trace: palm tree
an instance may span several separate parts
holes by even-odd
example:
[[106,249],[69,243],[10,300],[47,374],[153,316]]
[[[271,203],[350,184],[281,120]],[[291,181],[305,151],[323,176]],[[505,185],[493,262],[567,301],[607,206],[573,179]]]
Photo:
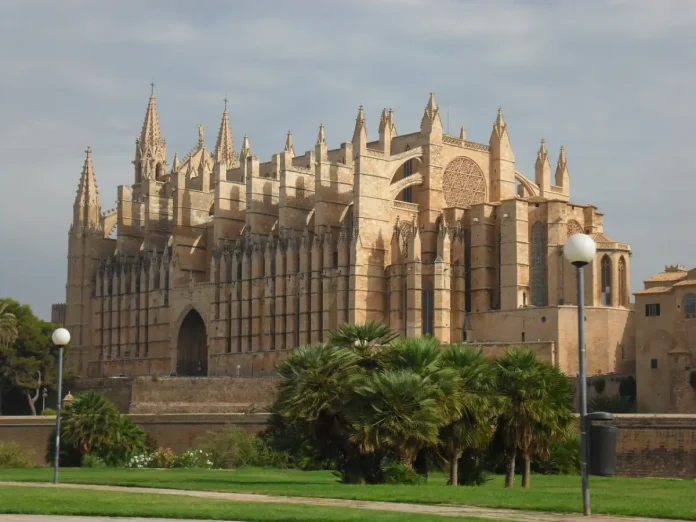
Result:
[[534,353],[530,351],[513,349],[506,352],[504,356],[496,361],[496,368],[498,387],[501,398],[501,413],[499,421],[504,430],[507,463],[505,487],[514,487],[515,461],[519,450],[526,459],[531,456],[533,442],[540,426],[550,421],[548,399],[545,395],[543,386],[544,372]]
[[545,414],[536,424],[533,434],[529,452],[524,455],[525,465],[523,472],[522,487],[529,488],[531,479],[531,456],[545,460],[549,459],[552,442],[563,441],[572,436],[577,430],[574,419],[573,401],[574,385],[559,369],[547,363],[539,362],[541,377],[539,385],[541,397],[545,404]]
[[481,350],[475,350],[464,345],[454,345],[443,353],[441,359],[444,366],[456,372],[458,379],[459,391],[458,398],[460,414],[440,430],[440,440],[450,464],[450,484],[456,486],[458,482],[458,462],[465,450],[480,451],[487,447],[495,432],[497,402],[495,369],[492,363],[484,358]]
[[[307,434],[310,444],[315,447],[323,458],[339,460],[349,466],[355,463],[354,456],[358,450],[350,443],[351,423],[348,417],[351,410],[350,403],[355,389],[364,373],[358,365],[359,356],[351,350],[330,347],[325,345],[301,347],[293,351],[285,361],[278,365],[278,372],[280,379],[277,398],[273,408],[293,430]],[[358,469],[356,476],[361,475]]]
[[8,345],[14,343],[18,335],[17,320],[14,314],[8,311],[8,303],[0,303],[0,345]]
[[63,423],[61,427],[61,437],[69,444],[77,448],[82,455],[90,453],[100,448],[108,448],[118,435],[118,429],[120,422],[118,410],[102,395],[95,392],[87,392],[76,396],[71,404],[65,408],[63,416]]
[[328,345],[335,347],[340,347],[354,350],[360,357],[360,366],[373,370],[382,367],[381,355],[383,347],[389,344],[399,336],[398,332],[393,331],[390,327],[378,321],[371,321],[363,324],[359,324],[345,323],[329,334]]
[[421,376],[409,369],[389,370],[371,375],[366,382],[355,390],[360,397],[364,406],[353,425],[355,431],[352,437],[366,454],[379,449],[389,449],[409,471],[413,471],[413,464],[417,454],[424,447],[437,444],[439,428],[442,424],[442,416],[438,406],[437,387],[430,378]]

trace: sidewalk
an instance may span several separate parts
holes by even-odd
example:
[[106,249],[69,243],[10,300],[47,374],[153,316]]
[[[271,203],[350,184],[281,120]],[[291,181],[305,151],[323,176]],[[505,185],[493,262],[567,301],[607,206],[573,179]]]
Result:
[[[257,494],[234,493],[112,486],[72,484],[60,484],[56,486],[50,483],[6,482],[0,482],[0,486],[45,487],[55,487],[69,489],[81,489],[185,496],[223,500],[268,503],[300,504],[408,513],[417,513],[447,516],[461,516],[520,522],[587,522],[588,520],[606,522],[674,522],[674,520],[648,518],[599,515],[585,517],[580,514],[549,513],[456,505],[432,505],[401,503],[303,497],[288,497]],[[22,518],[17,515],[0,515],[0,522],[35,522],[53,520],[61,520],[66,522],[89,521],[101,522],[115,519],[100,517],[93,518],[77,517],[26,517]],[[120,521],[137,520],[138,519],[120,519]]]

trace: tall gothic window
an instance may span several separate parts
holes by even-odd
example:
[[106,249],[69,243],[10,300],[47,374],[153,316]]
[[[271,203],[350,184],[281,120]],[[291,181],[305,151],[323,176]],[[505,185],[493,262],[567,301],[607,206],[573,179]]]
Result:
[[[408,160],[408,161],[404,163],[403,170],[403,178],[410,177],[413,173],[413,165],[412,160]],[[402,200],[405,202],[412,203],[413,201],[412,187],[408,187],[403,190],[403,195]],[[405,150],[407,151],[410,150],[410,146],[407,146]]]
[[618,270],[619,272],[619,306],[624,307],[628,307],[627,279],[627,275],[625,259],[621,255],[619,262]]
[[602,259],[601,264],[601,276],[602,306],[611,306],[612,294],[612,271],[611,260],[606,254]]
[[691,319],[696,318],[696,294],[690,294],[685,295],[684,304],[684,313],[686,319]]
[[432,284],[428,282],[423,285],[422,294],[422,331],[423,335],[434,335],[434,290]]
[[546,258],[547,254],[546,235],[545,225],[539,221],[533,225],[531,235],[531,290],[530,301],[532,306],[547,306],[547,267]]

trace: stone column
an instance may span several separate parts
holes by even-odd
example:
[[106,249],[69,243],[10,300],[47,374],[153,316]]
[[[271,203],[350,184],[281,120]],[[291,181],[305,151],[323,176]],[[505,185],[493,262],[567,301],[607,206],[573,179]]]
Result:
[[298,276],[299,292],[299,344],[303,345],[311,343],[311,324],[310,320],[311,302],[310,286],[311,268],[311,253],[310,240],[307,231],[305,231],[300,248],[300,264]]
[[297,327],[299,310],[298,305],[299,285],[297,273],[298,269],[298,254],[295,239],[291,237],[288,241],[286,256],[287,269],[286,282],[286,326],[285,330],[286,334],[286,349],[291,349],[298,346],[298,329]]
[[247,245],[244,245],[242,255],[242,269],[241,292],[241,334],[240,338],[241,348],[241,352],[252,351],[251,343],[251,300],[252,296],[251,279],[252,275],[251,270],[251,261],[250,252]]
[[449,344],[451,341],[450,321],[451,311],[451,290],[450,286],[451,254],[451,244],[447,230],[442,224],[438,230],[437,243],[437,256],[435,260],[434,271],[434,283],[433,287],[434,291],[434,335],[442,344]]
[[267,351],[275,349],[275,319],[274,315],[275,303],[275,297],[274,293],[275,283],[274,278],[275,254],[273,246],[274,239],[269,236],[264,254],[264,260],[265,270],[263,294],[263,314],[261,330],[262,342],[263,350]]
[[459,228],[454,233],[451,248],[451,257],[452,261],[451,268],[452,279],[451,286],[451,342],[455,343],[464,341],[464,325],[466,312],[465,307],[465,244],[463,229]]
[[263,349],[261,333],[262,331],[262,311],[263,305],[262,301],[264,286],[263,272],[264,268],[263,261],[263,253],[259,243],[255,241],[252,253],[252,277],[251,286],[252,290],[251,313],[251,351],[257,351]]
[[234,354],[243,351],[243,345],[241,342],[241,325],[242,297],[242,281],[237,277],[240,271],[240,267],[242,262],[242,253],[238,249],[234,254],[232,261],[232,278],[231,289],[230,320],[231,350]]
[[472,313],[490,311],[492,291],[494,287],[493,282],[495,267],[493,256],[493,246],[495,239],[495,224],[492,219],[494,207],[486,203],[473,206],[470,213],[471,219],[471,294]]
[[407,247],[406,280],[407,286],[407,296],[406,327],[407,337],[416,337],[422,335],[422,272],[420,231],[415,227],[409,231]]
[[546,272],[547,278],[547,300],[548,306],[557,306],[560,300],[560,296],[562,292],[563,282],[557,276],[560,267],[566,260],[558,254],[561,252],[567,236],[567,226],[565,222],[565,215],[567,203],[559,201],[549,201],[547,204],[547,221],[546,225],[547,233],[547,259],[546,257],[547,268]]
[[501,224],[501,310],[516,310],[524,305],[525,295],[529,296],[529,247],[528,202],[516,199],[502,202],[499,209]]
[[336,294],[337,304],[337,312],[336,327],[348,322],[348,304],[349,284],[350,262],[350,245],[347,230],[345,227],[341,229],[338,242],[338,248],[337,290]]
[[286,348],[285,330],[286,312],[285,299],[286,301],[286,267],[285,269],[286,254],[283,243],[284,239],[280,237],[275,253],[276,264],[275,287],[275,349],[280,350]]
[[323,243],[323,262],[322,285],[322,309],[323,317],[321,325],[322,327],[319,333],[319,341],[324,343],[328,338],[328,333],[335,328],[332,311],[335,310],[335,294],[333,258],[333,240],[331,231],[325,232]]
[[321,242],[321,232],[315,231],[311,249],[311,259],[310,290],[311,294],[310,301],[310,308],[311,312],[310,319],[311,332],[310,339],[311,344],[316,344],[320,342],[321,336],[323,315],[322,296],[322,266],[323,256]]

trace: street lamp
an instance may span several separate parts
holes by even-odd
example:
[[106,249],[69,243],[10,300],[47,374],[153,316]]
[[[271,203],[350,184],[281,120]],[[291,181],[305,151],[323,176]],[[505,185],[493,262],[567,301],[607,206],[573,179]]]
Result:
[[65,328],[57,328],[52,335],[52,341],[59,348],[58,371],[58,380],[56,420],[56,435],[55,446],[54,469],[54,484],[58,483],[60,443],[62,389],[63,359],[63,352],[65,347],[70,341],[70,334]]
[[577,300],[578,322],[579,368],[580,392],[580,404],[581,412],[580,419],[581,441],[581,470],[582,480],[583,514],[588,517],[591,513],[589,483],[587,463],[589,450],[587,434],[587,397],[586,364],[585,329],[584,320],[584,275],[583,268],[595,258],[596,252],[596,244],[590,236],[582,233],[576,233],[568,238],[564,247],[564,254],[567,260],[577,268]]

